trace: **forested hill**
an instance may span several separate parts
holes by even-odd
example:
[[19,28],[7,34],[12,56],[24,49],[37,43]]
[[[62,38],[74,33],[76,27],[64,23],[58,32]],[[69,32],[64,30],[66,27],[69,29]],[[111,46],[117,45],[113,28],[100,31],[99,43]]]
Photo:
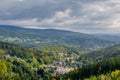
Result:
[[[116,45],[116,46],[111,47],[101,50],[92,52],[84,55],[85,54],[81,55],[80,60],[79,58],[80,63],[84,63],[84,64],[81,68],[81,65],[79,68],[72,71],[66,74],[62,75],[56,78],[61,79],[63,79],[68,80],[66,79],[73,80],[80,80],[78,79],[83,80],[105,80],[103,79],[108,80],[108,79],[111,80],[119,80],[120,78],[119,73],[120,75],[120,45]],[[92,78],[89,78],[90,77]],[[86,78],[88,79],[85,79]]]
[[[48,77],[53,77],[47,74],[48,73],[43,73],[45,71],[40,69],[42,68],[40,67],[47,65],[52,64],[52,60],[58,60],[58,54],[53,53],[54,49],[58,49],[58,51],[56,50],[57,53],[62,50],[63,52],[69,50],[69,48],[67,49],[63,47],[48,47],[42,48],[43,47],[33,50],[35,49],[30,49],[22,47],[17,45],[1,42],[0,43],[0,79],[7,80],[11,79],[16,80],[21,80],[25,79],[29,80],[38,79],[38,73],[42,76],[44,80],[49,80]],[[92,60],[93,61],[97,62],[95,64],[85,65],[84,66],[84,67],[74,71],[70,72],[69,73],[64,75],[59,78],[64,79],[78,80],[80,78],[87,78],[94,75],[97,76],[103,74],[110,73],[108,72],[113,71],[117,69],[119,70],[120,69],[119,65],[120,67],[119,59],[120,61],[119,55],[120,57],[120,45],[119,45],[112,47],[97,51],[95,51],[91,53],[80,55],[79,63],[81,64],[81,60],[83,64],[87,64],[86,63],[87,60],[90,64]],[[53,51],[51,53],[51,48],[52,48]],[[106,60],[102,61],[103,59],[108,59]],[[60,77],[55,77],[56,79]],[[71,51],[69,52],[72,52],[72,48]],[[83,58],[83,60],[80,59]],[[75,50],[74,48],[73,51]],[[39,49],[41,50],[38,50]],[[42,72],[42,75],[41,73]],[[10,75],[11,74],[13,75]]]
[[[37,71],[42,67],[44,66],[42,65],[47,65],[51,64],[53,59],[55,59],[54,57],[58,56],[55,53],[55,55],[52,53],[51,52],[49,56],[49,52],[46,53],[46,52],[38,50],[35,50],[27,48],[21,47],[21,46],[8,43],[0,42],[0,80],[12,80],[10,79],[15,80],[38,80]],[[45,73],[44,75],[46,75]],[[13,75],[10,75],[11,74]]]
[[11,56],[15,56],[23,59],[27,59],[28,57],[28,59],[34,55],[30,53],[34,52],[33,51],[27,48],[26,48],[13,44],[2,42],[0,42],[0,48],[2,56],[3,54],[7,55],[7,54]]
[[96,62],[103,61],[101,60],[108,59],[118,57],[120,57],[120,45],[116,45],[116,46],[109,47],[101,50],[93,51],[89,53],[81,55],[81,58],[80,56],[79,60],[82,64],[84,61],[84,64],[90,64]]
[[120,35],[118,34],[92,34],[95,36],[102,39],[114,41],[118,43],[119,45],[120,41]]
[[[56,65],[52,62],[55,61],[60,61],[60,57],[59,53],[67,53],[72,55],[68,55],[69,58],[70,57],[74,55],[74,54],[78,54],[82,52],[77,49],[71,48],[59,46],[54,46],[48,47],[50,46],[45,47],[29,48],[22,47],[18,45],[2,42],[0,42],[0,80],[12,80],[10,79],[15,80],[38,80],[40,74],[43,79],[44,80],[48,80],[51,78],[51,74],[51,69],[50,72],[45,69],[45,67],[49,67],[49,65],[52,65],[57,66],[57,62]],[[64,57],[66,57],[62,59],[65,59],[68,56],[63,56]],[[52,71],[52,72],[56,72],[54,71]],[[13,75],[10,75],[11,74]]]
[[32,80],[34,77],[35,76],[34,71],[35,71],[37,67],[35,66],[32,65],[37,65],[38,63],[37,59],[36,59],[32,50],[25,48],[22,47],[17,45],[7,43],[1,42],[0,43],[0,80],[12,80],[10,79],[17,80]]
[[[76,69],[75,70],[63,75],[61,75],[58,77],[56,77],[57,80],[62,79],[63,80],[119,80],[120,78],[120,71],[119,73],[120,67],[120,58],[113,58],[106,60],[96,63],[95,63],[91,65],[84,65],[82,68]],[[116,72],[111,74],[112,71],[118,71]],[[91,78],[89,79],[89,77],[93,77]],[[106,75],[106,76],[103,75],[107,74]],[[84,79],[87,78],[88,78],[88,79]],[[102,76],[99,76],[100,75]]]
[[0,41],[2,41],[12,43],[19,44],[23,46],[33,47],[34,46],[48,46],[59,45],[79,47],[91,49],[97,49],[102,48],[113,45],[116,43],[112,41],[111,41],[98,38],[97,38],[92,35],[80,33],[68,31],[63,30],[47,29],[31,29],[23,28],[15,26],[5,25],[0,25]]

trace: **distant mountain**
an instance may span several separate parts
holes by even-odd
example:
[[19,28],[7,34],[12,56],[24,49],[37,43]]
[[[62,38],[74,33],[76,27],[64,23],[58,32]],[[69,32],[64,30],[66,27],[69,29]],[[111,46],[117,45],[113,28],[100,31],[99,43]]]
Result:
[[0,41],[8,42],[10,43],[19,44],[25,46],[31,47],[36,46],[48,46],[59,45],[70,46],[86,48],[91,49],[97,49],[102,48],[116,44],[112,41],[106,40],[99,38],[96,37],[92,35],[86,34],[75,32],[67,31],[63,30],[47,29],[32,29],[24,28],[16,26],[4,25],[0,25]]
[[115,42],[120,44],[120,35],[118,34],[112,34],[114,35],[110,34],[95,34],[97,35],[93,35],[95,36],[102,39],[108,40],[115,41]]

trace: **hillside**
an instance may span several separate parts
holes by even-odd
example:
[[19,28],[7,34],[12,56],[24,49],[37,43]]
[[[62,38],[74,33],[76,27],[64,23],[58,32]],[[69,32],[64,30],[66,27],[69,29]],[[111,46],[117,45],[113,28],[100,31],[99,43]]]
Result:
[[120,35],[118,34],[94,34],[94,36],[95,36],[102,39],[107,40],[113,41],[119,44],[120,44]]
[[[69,65],[69,67],[73,68],[75,63],[74,64],[70,62],[72,59],[71,60],[67,60],[67,58],[75,57],[80,54],[85,52],[83,51],[85,50],[81,50],[74,48],[70,47],[54,46],[41,47],[29,48],[22,47],[18,45],[2,42],[0,42],[0,73],[0,79],[3,80],[11,80],[9,79],[16,80],[32,80],[36,79],[37,80],[39,79],[39,76],[40,74],[42,79],[43,77],[43,80],[49,80],[51,78],[51,74],[58,73],[57,69],[58,70],[60,68],[58,64],[62,62],[61,61],[65,61],[63,62],[67,64],[65,66]],[[53,68],[50,67],[55,67],[55,69]],[[13,75],[8,75],[11,74]],[[86,53],[86,50],[85,51]],[[62,60],[61,59],[62,57]]]
[[5,25],[0,25],[0,41],[8,42],[10,43],[19,44],[23,46],[33,47],[34,46],[48,46],[59,45],[79,47],[91,49],[98,49],[113,45],[116,43],[112,41],[111,41],[98,38],[97,38],[92,35],[80,33],[68,31],[63,30],[47,29],[31,29],[23,28],[15,26]]
[[[15,80],[32,80],[36,78],[36,79],[38,78],[37,73],[38,70],[42,67],[47,66],[51,64],[53,60],[58,59],[57,54],[52,53],[54,52],[49,53],[51,52],[44,52],[45,50],[44,51],[38,50],[35,49],[35,50],[23,47],[22,47],[18,45],[2,42],[0,42],[0,79],[3,80],[12,80],[10,79]],[[45,74],[43,75],[47,75],[49,74]],[[11,74],[13,75],[10,75]]]
[[[33,65],[38,65],[38,63],[39,63],[35,57],[35,56],[32,50],[16,45],[2,42],[0,42],[0,79],[3,80],[21,80],[25,79],[30,80],[34,79],[35,74],[34,71],[35,71],[37,67]],[[10,75],[11,74],[13,75]]]
[[85,79],[86,80],[106,80],[104,79],[109,80],[120,80],[120,70],[116,70],[111,72],[110,73],[98,75],[99,76],[93,76],[89,78]]
[[120,51],[120,45],[116,45],[116,46],[109,47],[101,50],[93,51],[89,53],[81,55],[80,56],[79,60],[81,64],[84,63],[84,65],[87,64],[89,64],[101,61],[105,59],[115,58],[116,57],[120,57],[120,53],[119,55]]
[[[118,80],[120,79],[116,79],[120,77],[119,73],[120,72],[116,70],[120,70],[120,58],[112,58],[110,59],[104,60],[100,62],[92,64],[93,65],[85,65],[81,68],[76,69],[66,74],[62,75],[61,75],[58,77],[56,77],[57,80],[61,79],[68,80],[66,79],[71,80]],[[110,75],[114,73],[110,73],[113,71],[115,71],[119,72],[113,75]],[[101,74],[107,75],[107,77],[105,78],[106,77]],[[98,76],[98,75],[102,75],[103,76]],[[88,78],[91,77],[90,79]],[[87,78],[89,79],[84,79]]]
[[[53,74],[57,73],[57,66],[59,70],[62,67],[64,67],[66,71],[66,67],[70,67],[68,69],[74,70],[74,69],[76,66],[75,65],[79,66],[77,70],[69,72],[61,77],[62,78],[66,79],[70,78],[71,80],[75,79],[78,80],[78,78],[87,78],[94,75],[97,76],[101,74],[105,74],[110,72],[108,71],[113,71],[117,69],[119,70],[120,68],[119,69],[120,62],[119,64],[120,57],[119,59],[120,53],[119,55],[120,49],[120,45],[118,45],[104,49],[87,53],[86,53],[83,51],[76,48],[68,47],[56,46],[38,47],[31,48],[27,48],[12,44],[8,43],[0,42],[0,67],[5,67],[0,69],[1,76],[0,78],[4,80],[9,78],[9,79],[13,78],[13,80],[17,80],[26,79],[31,80],[36,78],[37,79],[38,79],[40,74],[43,80],[51,80]],[[58,65],[63,61],[64,65],[60,66]],[[56,67],[56,69],[52,68],[49,70],[46,69],[52,67]],[[91,71],[90,73],[86,73],[89,71]],[[28,76],[32,76],[30,77],[28,79]],[[67,53],[67,55],[63,54],[66,53]],[[14,75],[9,75],[9,74],[13,74]],[[83,54],[81,53],[82,51],[83,53]],[[107,70],[106,68],[107,65]],[[60,77],[55,77],[58,78]],[[74,61],[76,62],[73,62]],[[3,76],[4,75],[6,76]]]

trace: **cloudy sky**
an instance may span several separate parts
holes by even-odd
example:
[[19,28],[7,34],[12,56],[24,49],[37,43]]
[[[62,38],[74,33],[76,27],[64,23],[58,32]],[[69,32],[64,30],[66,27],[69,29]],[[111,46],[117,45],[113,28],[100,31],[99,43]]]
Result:
[[46,28],[53,29],[59,29],[68,30],[86,33],[120,33],[120,0],[0,0],[0,24],[5,25],[15,25],[24,27],[29,28],[35,28],[48,29]]

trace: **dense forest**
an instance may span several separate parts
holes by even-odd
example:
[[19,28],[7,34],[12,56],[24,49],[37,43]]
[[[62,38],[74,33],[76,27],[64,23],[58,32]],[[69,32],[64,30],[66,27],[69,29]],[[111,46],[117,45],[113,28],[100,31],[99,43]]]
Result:
[[77,60],[81,62],[79,63],[89,64],[93,64],[93,63],[101,61],[105,59],[108,59],[116,57],[120,57],[120,53],[119,55],[120,51],[120,45],[114,45],[116,46],[112,46],[104,49],[93,51],[88,52],[90,53],[80,55],[79,59]]
[[28,48],[22,47],[17,45],[1,42],[0,43],[0,69],[1,67],[0,71],[1,75],[0,73],[0,79],[3,80],[33,80],[37,79],[38,80],[41,75],[41,78],[46,79],[44,80],[49,79],[51,78],[51,74],[50,74],[52,70],[48,70],[48,72],[45,68],[49,65],[52,65],[54,60],[55,62],[56,60],[56,64],[54,64],[54,66],[57,65],[57,61],[61,60],[60,59],[58,55],[59,52],[63,53],[67,53],[70,55],[62,56],[63,60],[64,59],[68,56],[70,57],[75,56],[78,54],[80,54],[87,53],[87,51],[81,50],[81,53],[80,53],[79,49],[67,47],[57,46],[42,47]]
[[116,70],[109,73],[105,74],[102,74],[98,76],[93,76],[89,78],[84,79],[87,80],[120,80],[120,70]]
[[[114,80],[118,79],[119,78],[120,62],[119,51],[120,53],[120,47],[119,45],[96,51],[83,50],[83,49],[76,48],[64,46],[53,46],[39,47],[27,48],[12,44],[1,42],[0,43],[0,74],[0,79],[3,80],[37,80],[41,79],[46,80],[77,80],[81,79],[90,80],[98,80],[104,77],[105,78],[111,78],[111,80],[114,78],[116,78]],[[64,74],[60,74],[57,70],[56,67],[61,68],[58,66],[61,61],[65,62],[63,63],[65,64],[61,66],[65,68],[68,66],[70,70],[69,72],[65,72]],[[65,71],[67,70],[65,69],[64,69]],[[77,65],[77,69],[76,67]]]
[[[85,80],[83,79],[88,80],[106,80],[110,78],[106,78],[109,77],[111,77],[111,80],[118,80],[116,79],[120,77],[119,74],[120,74],[119,69],[120,71],[120,58],[112,58],[110,59],[104,60],[100,62],[92,64],[93,65],[85,65],[81,68],[75,70],[63,75],[61,75],[56,79],[59,80],[69,80],[67,79],[72,80],[82,80],[80,79]],[[107,77],[104,79],[100,78],[103,76],[101,75],[106,75]],[[112,71],[115,71],[115,73],[112,73]],[[107,75],[111,74],[111,76],[109,76]],[[89,79],[84,79],[87,78]],[[112,75],[113,74],[115,75]],[[92,76],[94,77],[91,77]]]

